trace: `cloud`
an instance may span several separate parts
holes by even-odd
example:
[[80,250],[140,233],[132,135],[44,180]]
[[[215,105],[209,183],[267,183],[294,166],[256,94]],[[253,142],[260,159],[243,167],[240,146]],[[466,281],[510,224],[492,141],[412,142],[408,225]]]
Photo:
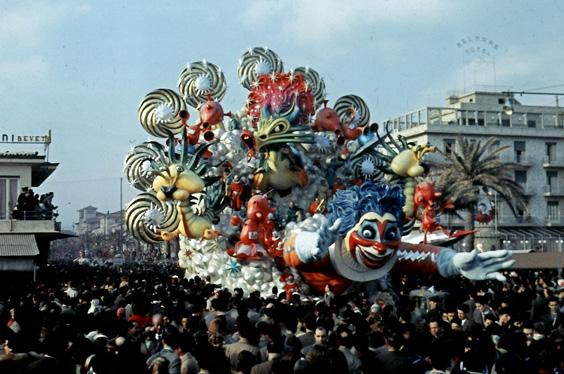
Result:
[[345,37],[353,37],[358,30],[371,26],[376,30],[383,27],[407,25],[411,27],[423,25],[431,25],[452,8],[450,2],[435,0],[424,1],[414,0],[393,1],[389,0],[310,0],[306,1],[290,0],[256,0],[250,2],[248,7],[242,10],[240,20],[249,28],[266,27],[275,32],[278,38],[303,44],[328,42]]
[[34,81],[46,77],[49,71],[49,66],[44,57],[36,55],[21,59],[5,60],[7,59],[0,60],[0,80],[9,80],[17,82],[29,81],[30,79]]
[[8,42],[14,45],[23,46],[35,45],[44,40],[50,30],[64,20],[74,16],[84,14],[90,12],[90,7],[87,3],[69,2],[64,1],[59,3],[49,2],[13,2],[11,8],[4,4],[0,13],[0,42]]

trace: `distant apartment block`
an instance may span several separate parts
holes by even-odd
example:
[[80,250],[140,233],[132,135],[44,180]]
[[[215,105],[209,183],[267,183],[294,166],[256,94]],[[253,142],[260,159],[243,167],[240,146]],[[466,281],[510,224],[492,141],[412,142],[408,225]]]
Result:
[[[488,225],[491,230],[495,226],[498,238],[498,248],[529,249],[556,251],[561,250],[564,243],[564,107],[531,105],[523,104],[510,94],[501,92],[473,92],[458,96],[449,96],[445,107],[427,107],[407,113],[389,120],[396,135],[401,133],[408,141],[424,144],[428,142],[448,153],[453,149],[457,135],[461,134],[466,138],[484,141],[491,136],[496,138],[496,145],[510,147],[500,155],[504,161],[516,164],[514,179],[524,187],[528,204],[528,213],[520,211],[514,216],[508,206],[494,196],[497,206],[497,219]],[[461,221],[451,220],[450,225],[461,225]]]
[[88,206],[79,210],[79,220],[75,225],[75,231],[77,235],[92,234],[99,234],[106,235],[120,230],[121,216],[124,212],[120,211],[103,213],[99,212],[97,208],[92,206]]

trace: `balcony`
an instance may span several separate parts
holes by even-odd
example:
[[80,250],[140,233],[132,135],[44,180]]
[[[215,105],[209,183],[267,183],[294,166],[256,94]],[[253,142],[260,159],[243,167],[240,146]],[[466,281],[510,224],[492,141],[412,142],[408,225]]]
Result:
[[545,155],[544,158],[543,163],[543,167],[546,168],[564,168],[564,159],[555,157],[556,156],[551,156]]
[[528,167],[526,168],[533,166],[534,160],[530,155],[525,152],[518,153],[511,153],[509,151],[501,153],[501,162],[515,164],[519,166]]
[[7,220],[0,220],[0,233],[4,234],[27,233],[38,233],[36,234],[47,233],[60,232],[60,224],[54,220],[18,220],[11,219]]
[[545,219],[545,225],[548,226],[560,226],[564,225],[564,217],[563,217],[559,215],[554,215],[550,216],[547,216]]
[[520,185],[524,192],[524,195],[527,197],[532,196],[535,194],[533,186],[527,182],[516,182]]
[[[510,116],[505,115],[501,104],[498,109],[492,108],[479,108],[473,109],[467,108],[445,107],[426,107],[413,111],[388,119],[392,127],[396,131],[402,131],[423,126],[464,126],[467,132],[470,128],[476,129],[473,131],[491,133],[484,128],[492,127],[491,135],[496,135],[500,128],[513,129],[520,133],[527,134],[538,133],[538,129],[546,129],[556,134],[560,129],[564,128],[564,115],[559,117],[550,112],[559,109],[555,108],[546,107],[546,112],[540,114],[536,111],[529,114],[524,106],[521,111],[517,112]],[[453,129],[454,132],[459,132],[461,129]]]
[[544,196],[549,197],[559,197],[564,196],[564,188],[558,185],[549,184],[544,186]]

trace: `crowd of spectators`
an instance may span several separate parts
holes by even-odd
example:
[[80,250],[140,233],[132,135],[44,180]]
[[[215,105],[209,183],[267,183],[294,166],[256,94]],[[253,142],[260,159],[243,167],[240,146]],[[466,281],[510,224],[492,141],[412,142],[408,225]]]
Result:
[[50,192],[41,195],[34,193],[33,189],[27,187],[23,187],[22,190],[17,199],[17,203],[12,212],[12,216],[14,219],[27,220],[52,219],[58,215],[55,211],[58,206],[54,206],[52,201],[54,196],[54,192]]
[[370,295],[364,290],[356,290],[344,295],[334,295],[329,287],[317,299],[295,294],[288,300],[284,290],[273,289],[271,295],[244,294],[241,289],[227,290],[221,285],[210,284],[197,277],[185,279],[177,267],[140,265],[118,268],[81,266],[76,264],[49,265],[41,275],[41,282],[28,284],[4,282],[0,294],[0,337],[4,345],[0,358],[0,373],[253,373],[564,373],[564,319],[563,315],[564,285],[555,272],[510,272],[507,283],[473,282],[460,278],[445,280],[436,276],[394,275],[391,279],[391,289]]

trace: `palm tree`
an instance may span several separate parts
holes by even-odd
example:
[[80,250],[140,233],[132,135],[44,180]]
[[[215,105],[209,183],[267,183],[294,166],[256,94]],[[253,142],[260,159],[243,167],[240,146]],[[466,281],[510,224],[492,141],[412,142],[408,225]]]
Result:
[[[507,202],[514,215],[517,216],[517,209],[527,210],[523,188],[513,180],[513,173],[517,164],[503,162],[499,157],[500,153],[509,148],[508,146],[500,147],[494,145],[496,141],[493,137],[489,138],[483,143],[479,141],[472,141],[459,135],[456,141],[456,147],[449,153],[443,153],[446,159],[445,163],[435,163],[436,177],[436,185],[443,194],[442,199],[450,199],[454,204],[456,210],[462,210],[466,212],[464,219],[465,223],[464,230],[474,230],[477,211],[477,206],[481,193],[495,191],[498,197]],[[474,235],[470,234],[466,239],[466,248],[474,249]]]

